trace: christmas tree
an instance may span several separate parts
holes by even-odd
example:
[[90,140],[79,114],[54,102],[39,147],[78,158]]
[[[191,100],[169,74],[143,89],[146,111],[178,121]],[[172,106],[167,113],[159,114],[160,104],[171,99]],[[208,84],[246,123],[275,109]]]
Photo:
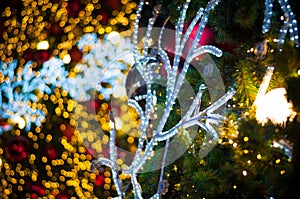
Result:
[[[190,1],[142,1],[124,0],[103,1],[93,0],[84,1],[78,0],[14,0],[0,3],[0,54],[1,58],[0,69],[0,160],[1,198],[110,198],[120,196],[131,198],[149,198],[155,195],[162,198],[297,198],[299,160],[299,100],[300,52],[298,46],[299,1],[231,1]],[[194,94],[201,90],[195,110],[201,112],[212,106],[228,91],[235,90],[235,94],[218,113],[208,112],[199,121],[204,124],[185,131],[183,127],[176,132],[176,137],[164,137],[153,147],[156,154],[143,168],[145,172],[136,172],[136,176],[120,172],[134,157],[138,153],[144,154],[151,139],[157,138],[148,128],[141,144],[139,131],[140,125],[156,125],[152,111],[151,102],[163,110],[167,107],[165,103],[173,89],[165,90],[172,82],[158,82],[169,75],[165,57],[169,57],[171,69],[179,76],[185,69],[186,55],[193,46],[213,46],[218,48],[201,48],[206,52],[218,54],[218,49],[224,51],[222,56],[197,56],[199,65],[188,62],[185,78],[187,92],[179,94],[180,98],[175,101],[161,132],[170,132],[183,118],[195,96],[189,96],[189,91]],[[146,58],[161,53],[145,44],[151,42],[167,51],[159,60],[149,59],[143,62],[133,52],[141,51]],[[182,36],[187,35],[187,46],[177,61],[176,39],[182,29]],[[137,104],[125,108],[118,104],[126,91]],[[137,85],[137,80],[153,78],[158,81],[152,83],[151,92],[144,86]],[[224,123],[211,127],[202,120],[207,119],[211,122],[218,115],[224,116]],[[135,37],[131,29],[138,29],[137,38],[146,37],[144,43],[132,43],[128,37]],[[94,162],[115,156],[113,168]],[[168,31],[172,39],[164,38],[164,43],[156,44],[161,30]],[[144,123],[138,111],[145,111],[152,119],[150,123]],[[157,30],[157,38],[147,38],[147,30],[153,23],[153,33]],[[207,129],[218,132],[209,146]],[[120,151],[112,155],[111,141]],[[123,126],[118,122],[123,112]],[[111,129],[118,129],[118,134],[111,134]],[[220,79],[213,79],[218,71]],[[120,84],[125,81],[127,91]],[[200,85],[206,84],[207,90]],[[142,109],[133,110],[134,106]],[[207,9],[210,4],[215,7]],[[139,63],[147,63],[139,67]]]

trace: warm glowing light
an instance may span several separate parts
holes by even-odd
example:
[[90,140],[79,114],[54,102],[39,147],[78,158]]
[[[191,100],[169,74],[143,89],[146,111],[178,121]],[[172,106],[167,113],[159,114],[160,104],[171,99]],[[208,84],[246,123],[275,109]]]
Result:
[[257,156],[257,160],[258,158],[259,160],[262,158],[261,154],[258,154]]
[[121,39],[121,35],[117,32],[115,31],[110,32],[107,36],[107,38],[112,44],[116,44],[120,43]]
[[275,148],[276,148],[280,147],[279,143],[275,142],[273,144],[274,149]]
[[242,171],[243,176],[247,176],[247,171],[245,170]]
[[273,124],[278,125],[285,126],[286,122],[287,122],[288,118],[294,115],[293,107],[292,103],[287,101],[286,95],[287,93],[285,89],[286,88],[277,88],[260,97],[260,99],[256,101],[256,117],[257,121],[263,125],[267,123],[270,120]]
[[37,50],[47,50],[49,47],[49,42],[45,40],[44,41],[40,41],[37,45]]
[[249,141],[249,138],[247,137],[245,137],[243,138],[245,142]]
[[15,117],[8,120],[8,121],[18,125],[19,128],[22,129],[26,126],[26,122],[25,121],[22,117],[18,116]]
[[65,64],[69,64],[71,61],[71,56],[68,54],[67,54],[63,57],[63,61]]
[[300,67],[297,71],[298,76],[300,76]]

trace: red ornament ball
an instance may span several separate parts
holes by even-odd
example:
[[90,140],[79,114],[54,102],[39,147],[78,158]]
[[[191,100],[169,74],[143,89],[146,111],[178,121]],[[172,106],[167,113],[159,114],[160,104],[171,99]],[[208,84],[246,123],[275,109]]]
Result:
[[98,174],[100,175],[97,175],[94,183],[96,186],[102,186],[105,182],[105,176],[102,174]]
[[49,146],[45,148],[44,153],[44,155],[48,158],[46,159],[53,160],[58,158],[58,153],[56,149],[52,146]]
[[71,59],[73,62],[77,63],[82,59],[82,55],[83,55],[81,51],[76,47],[73,47],[69,52]]
[[43,63],[49,60],[50,56],[50,54],[49,50],[39,50],[34,54],[33,58],[34,60],[39,62],[42,63]]
[[85,101],[85,105],[86,107],[88,112],[91,113],[97,113],[99,111],[100,105],[99,101],[94,99],[92,99],[90,100],[86,102]]
[[101,16],[100,20],[101,18],[100,22],[102,25],[106,25],[108,23],[110,15],[109,14],[107,10],[99,10],[97,13],[97,15]]
[[[198,43],[200,46],[207,45],[211,45],[215,44],[216,34],[216,32],[212,31],[209,26],[205,26],[201,37]],[[198,31],[199,27],[199,23],[198,25],[197,23],[191,32],[189,39],[194,40]],[[184,34],[187,30],[189,25],[189,23],[185,23],[184,26]]]
[[112,10],[119,10],[121,7],[121,1],[119,0],[104,0],[103,2],[103,6],[104,5],[108,7]]
[[58,193],[60,194],[56,195],[55,199],[69,199],[71,198],[67,195],[62,193]]
[[41,197],[45,195],[45,192],[46,194],[45,188],[42,184],[41,181],[40,177],[37,182],[33,182],[31,181],[27,182],[25,186],[26,188],[27,193],[29,193],[32,199],[33,198],[43,198]]
[[62,124],[63,127],[64,125],[64,127],[61,132],[62,132],[62,136],[64,136],[68,139],[66,140],[71,140],[74,135],[75,127],[71,126],[73,125],[67,124]]
[[67,6],[66,8],[70,17],[76,17],[78,16],[80,11],[84,9],[84,4],[83,6],[80,2],[80,0],[72,0],[74,1],[70,1]]
[[55,22],[51,23],[49,31],[50,34],[54,36],[58,36],[62,34],[62,31],[63,33],[62,27],[60,27],[58,22]]
[[21,162],[26,159],[30,151],[31,146],[29,141],[26,137],[20,136],[15,136],[13,137],[12,137],[7,141],[5,149],[5,154],[8,160],[12,161],[13,162]]

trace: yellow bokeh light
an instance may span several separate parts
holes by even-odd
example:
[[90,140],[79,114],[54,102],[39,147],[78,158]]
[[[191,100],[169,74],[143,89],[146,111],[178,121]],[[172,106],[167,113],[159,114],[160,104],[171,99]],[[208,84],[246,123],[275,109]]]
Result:
[[257,156],[257,160],[258,158],[259,160],[263,158],[262,157],[261,154],[258,154]]
[[128,143],[131,144],[134,142],[134,138],[132,137],[128,137],[127,140]]

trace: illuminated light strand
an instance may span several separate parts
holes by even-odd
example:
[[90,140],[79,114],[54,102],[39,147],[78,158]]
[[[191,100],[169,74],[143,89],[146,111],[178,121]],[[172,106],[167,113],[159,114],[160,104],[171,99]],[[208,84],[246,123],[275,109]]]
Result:
[[270,29],[272,15],[273,11],[272,12],[273,4],[274,0],[265,0],[265,14],[262,27],[262,31],[264,34],[268,32]]
[[182,35],[182,31],[184,26],[184,21],[186,17],[186,14],[190,0],[188,0],[183,6],[180,17],[179,18],[177,26],[176,24],[175,41],[175,54],[173,66],[171,77],[172,83],[171,91],[173,92],[175,88],[175,81],[177,72],[179,65],[181,53],[180,52],[180,40]]
[[133,50],[134,62],[137,63],[138,63],[138,37],[139,21],[141,16],[141,12],[144,4],[144,0],[141,0],[138,6],[136,13],[136,17],[134,22],[133,39]]
[[[177,79],[174,90],[173,89],[173,94],[169,96],[167,96],[167,105],[166,110],[159,125],[157,129],[158,132],[161,132],[169,114],[177,96],[181,86],[185,78],[186,73],[188,69],[189,65],[192,60],[194,51],[195,50],[197,46],[204,29],[206,23],[207,23],[209,12],[217,5],[219,1],[217,0],[212,3],[211,5],[210,1],[207,6],[201,19],[197,33],[195,38],[189,51],[183,66],[183,68],[181,72],[178,77],[179,78],[176,78],[177,74],[177,69],[172,71],[174,80]],[[178,45],[180,44],[176,44],[174,45]],[[177,48],[176,46],[175,49]]]
[[[279,3],[281,8],[284,13],[284,21],[282,27],[281,27],[279,36],[278,41],[278,46],[280,50],[284,42],[284,40],[288,32],[289,32],[290,36],[290,40],[294,43],[296,47],[299,47],[299,38],[298,34],[297,21],[293,12],[290,5],[289,6],[288,0],[278,0],[278,4]],[[270,28],[272,15],[273,11],[272,11],[274,0],[265,0],[265,14],[263,23],[262,27],[262,31],[264,34],[268,32]]]
[[153,28],[154,22],[156,21],[157,17],[157,16],[154,17],[149,19],[148,25],[147,27],[145,40],[143,50],[143,57],[146,57],[148,53],[148,50],[151,45],[151,38],[150,40],[152,30]]
[[170,141],[170,139],[167,139],[164,151],[162,162],[161,166],[161,170],[159,180],[157,191],[157,194],[161,195],[162,193],[160,189],[161,182],[163,181],[164,170],[165,166],[165,162],[167,155],[169,147]]
[[265,76],[264,75],[263,80],[258,91],[256,98],[253,104],[254,106],[260,99],[260,98],[264,96],[266,92],[272,77],[273,76],[274,68],[273,66],[269,66],[266,71]]
[[[159,46],[158,50],[153,50],[149,55],[148,50],[148,44],[144,44],[142,56],[138,50],[138,25],[141,11],[145,1],[141,1],[138,7],[133,33],[134,53],[135,66],[146,83],[147,89],[146,94],[133,99],[129,100],[129,105],[136,109],[141,119],[140,130],[142,134],[138,142],[138,147],[133,160],[130,166],[121,169],[122,173],[131,176],[131,181],[133,188],[135,198],[142,198],[142,191],[139,183],[136,178],[137,174],[142,168],[145,162],[150,158],[156,144],[161,141],[165,141],[174,136],[178,133],[180,128],[184,129],[195,125],[199,126],[212,135],[213,138],[208,138],[210,143],[218,137],[215,129],[209,124],[214,123],[218,123],[224,119],[224,117],[213,112],[223,105],[233,96],[235,92],[231,90],[203,111],[199,113],[200,100],[205,87],[201,85],[190,109],[180,122],[168,131],[164,132],[162,131],[168,118],[178,94],[184,81],[187,70],[191,62],[195,57],[204,53],[211,53],[217,56],[221,56],[222,52],[214,46],[202,46],[197,48],[198,44],[208,18],[209,12],[217,5],[219,1],[210,1],[205,9],[199,9],[198,13],[203,13],[201,18],[200,25],[195,38],[189,51],[186,57],[182,71],[178,74],[179,59],[183,56],[182,50],[186,44],[187,37],[182,37],[183,26],[189,1],[184,4],[176,29],[176,33],[175,54],[172,68],[166,52]],[[155,94],[152,90],[152,85],[155,75],[153,70],[156,65],[157,60],[157,56],[161,56],[161,60],[166,64],[166,68],[168,81],[167,86],[166,107],[157,127],[154,131],[151,140],[147,141],[146,132],[150,119],[150,113],[153,109],[155,102]],[[150,19],[145,37],[150,39],[154,19]],[[146,99],[145,111],[140,107],[136,101],[140,99]],[[199,16],[190,26],[187,33],[189,35],[200,18]],[[115,153],[115,144],[114,139],[110,139],[109,144],[112,150],[111,153]],[[108,165],[108,161],[102,158],[91,163],[95,166],[105,160],[104,164]],[[116,137],[115,129],[110,132],[110,137]],[[116,169],[113,162],[110,166],[112,170]],[[115,155],[111,154],[111,161],[115,160]],[[162,182],[163,170],[162,170],[159,184]],[[159,198],[158,192],[151,198]],[[117,177],[114,177],[115,183],[119,183]],[[206,119],[205,123],[200,122],[201,119]],[[162,160],[162,167],[163,167],[165,160]],[[123,197],[123,192],[119,196]]]
[[[110,153],[110,158],[112,165],[112,173],[113,179],[115,183],[116,190],[119,196],[123,197],[124,196],[124,192],[122,190],[122,182],[119,178],[118,173],[117,175],[117,170],[120,170],[117,167],[116,161],[117,151],[115,144],[109,144]],[[114,125],[114,128],[112,128],[110,134],[115,134],[116,128],[115,122],[113,120]],[[109,143],[115,143],[115,136],[110,136],[110,138]],[[111,117],[112,121],[113,119],[113,117]]]

